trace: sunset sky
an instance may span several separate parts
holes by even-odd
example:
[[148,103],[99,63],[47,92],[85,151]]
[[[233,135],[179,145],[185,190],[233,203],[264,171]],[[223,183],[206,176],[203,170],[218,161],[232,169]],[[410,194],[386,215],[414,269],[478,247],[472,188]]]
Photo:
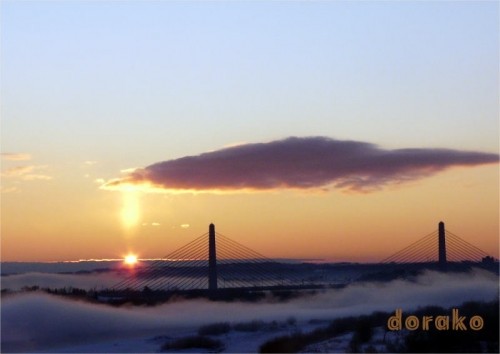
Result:
[[499,3],[494,1],[273,2],[67,1],[6,1],[1,1],[1,251],[2,261],[61,261],[121,258],[131,252],[142,258],[162,257],[205,232],[212,221],[219,232],[269,257],[352,261],[379,261],[436,229],[440,220],[449,230],[498,258],[499,216]]

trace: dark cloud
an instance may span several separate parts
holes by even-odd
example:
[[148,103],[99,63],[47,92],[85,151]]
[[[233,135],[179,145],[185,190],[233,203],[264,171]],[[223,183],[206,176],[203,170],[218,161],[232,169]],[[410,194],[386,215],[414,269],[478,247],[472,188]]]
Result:
[[160,162],[132,172],[123,178],[107,182],[105,188],[112,188],[127,184],[135,184],[148,183],[163,189],[176,190],[240,190],[244,189],[263,190],[282,188],[306,189],[330,186],[355,190],[366,190],[392,183],[398,183],[423,177],[453,166],[470,166],[499,162],[499,154],[445,149],[403,149],[387,150],[366,142],[336,140],[324,137],[290,138],[272,142],[240,145],[198,155]]

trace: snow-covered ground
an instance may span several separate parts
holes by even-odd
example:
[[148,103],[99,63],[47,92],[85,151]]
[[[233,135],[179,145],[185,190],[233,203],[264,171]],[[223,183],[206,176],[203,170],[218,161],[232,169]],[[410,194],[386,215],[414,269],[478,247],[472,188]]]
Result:
[[[161,352],[162,345],[170,341],[180,338],[196,335],[198,328],[193,328],[181,330],[175,330],[159,335],[155,335],[141,336],[133,338],[120,338],[87,344],[63,346],[58,348],[54,348],[44,352],[57,353],[150,353]],[[274,329],[264,328],[254,332],[245,332],[233,330],[225,334],[209,337],[223,341],[223,349],[219,352],[228,353],[253,353],[258,352],[261,344],[276,337],[290,334],[299,330],[307,332],[315,329],[322,324],[298,323],[291,325],[284,322]],[[177,350],[169,350],[167,352],[186,353],[214,352],[211,350],[196,348],[191,349]]]
[[312,344],[304,348],[301,352],[304,353],[345,353],[349,352],[349,345],[351,340],[353,336],[353,332],[349,332],[318,343]]
[[[301,352],[304,353],[347,353],[351,352],[350,343],[355,332],[350,332],[329,339],[321,342],[312,344],[304,348]],[[386,343],[390,342],[394,343],[402,338],[395,338],[398,334],[394,332],[386,332],[384,328],[378,327],[375,328],[371,338],[368,342],[360,344],[359,348],[359,352],[366,352],[369,347],[373,348],[380,353],[389,352]]]
[[[179,338],[196,335],[198,330],[192,329],[173,331],[166,335],[148,336],[142,336],[135,338],[121,338],[88,344],[55,348],[45,352],[56,353],[150,353],[161,352],[162,344]],[[281,324],[279,328],[272,330],[268,328],[253,332],[241,332],[233,330],[225,334],[211,337],[223,342],[223,348],[216,352],[227,353],[255,353],[259,351],[259,347],[265,342],[277,337],[292,334],[297,331],[308,332],[325,325],[325,323],[316,323],[304,322],[293,325]],[[349,332],[305,347],[301,352],[306,353],[346,353],[351,352],[350,343],[355,332]],[[400,342],[403,338],[400,333],[392,332],[386,332],[384,328],[377,327],[369,341],[360,345],[360,352],[364,352],[370,347],[381,353],[388,352],[386,343]],[[197,353],[214,351],[198,348],[180,350],[168,350],[168,352],[179,353]]]

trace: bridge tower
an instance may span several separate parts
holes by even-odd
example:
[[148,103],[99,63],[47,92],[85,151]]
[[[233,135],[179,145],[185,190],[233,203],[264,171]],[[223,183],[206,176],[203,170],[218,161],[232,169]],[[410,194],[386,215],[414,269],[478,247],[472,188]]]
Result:
[[209,226],[209,252],[208,273],[209,293],[214,294],[217,290],[217,270],[216,247],[215,226],[212,222]]
[[440,221],[438,225],[438,262],[439,266],[444,268],[445,267],[447,262],[446,255],[446,251],[445,230],[445,226],[444,222]]

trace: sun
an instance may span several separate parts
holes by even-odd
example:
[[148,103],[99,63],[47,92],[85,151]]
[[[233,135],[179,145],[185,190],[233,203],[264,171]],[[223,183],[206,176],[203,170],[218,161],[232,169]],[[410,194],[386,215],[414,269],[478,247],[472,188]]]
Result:
[[129,254],[124,257],[124,263],[127,265],[132,266],[136,264],[137,264],[138,260],[137,256],[133,254]]

